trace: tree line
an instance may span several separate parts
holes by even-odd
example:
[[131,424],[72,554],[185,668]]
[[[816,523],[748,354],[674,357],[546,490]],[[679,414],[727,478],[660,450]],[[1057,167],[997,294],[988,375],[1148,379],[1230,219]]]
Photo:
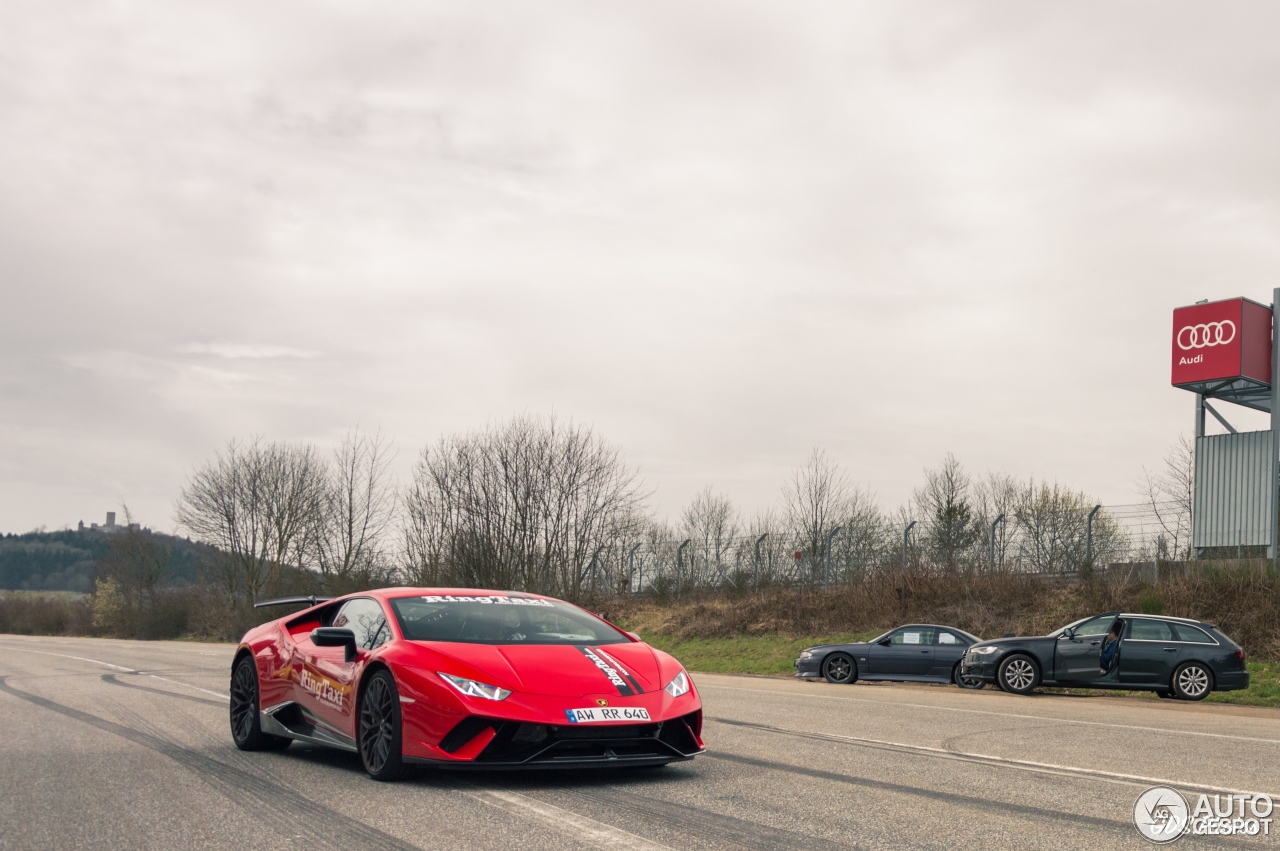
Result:
[[887,511],[824,452],[816,449],[782,486],[776,505],[746,518],[727,496],[708,488],[696,495],[673,522],[654,517],[638,474],[613,446],[587,426],[530,415],[467,433],[445,436],[423,450],[403,486],[391,476],[392,446],[385,436],[354,431],[329,455],[310,444],[237,439],[189,476],[175,510],[178,521],[194,537],[218,550],[210,575],[226,598],[246,603],[310,586],[333,594],[394,583],[525,590],[578,600],[606,593],[651,589],[668,594],[709,587],[847,581],[890,566],[930,572],[1074,572],[1121,556],[1132,548],[1118,522],[1083,493],[1058,484],[993,474],[976,479],[950,454],[925,476],[907,504]]

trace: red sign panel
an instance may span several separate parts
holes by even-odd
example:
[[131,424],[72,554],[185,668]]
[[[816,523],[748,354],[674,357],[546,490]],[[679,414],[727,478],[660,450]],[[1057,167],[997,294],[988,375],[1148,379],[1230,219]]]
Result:
[[1206,382],[1247,378],[1267,384],[1271,383],[1272,333],[1272,312],[1270,308],[1244,298],[1193,305],[1175,309],[1173,316],[1172,384],[1178,387]]

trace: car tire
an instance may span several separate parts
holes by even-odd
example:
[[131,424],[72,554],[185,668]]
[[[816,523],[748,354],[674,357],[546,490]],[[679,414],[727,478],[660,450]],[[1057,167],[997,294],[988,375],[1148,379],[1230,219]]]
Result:
[[238,749],[246,751],[282,751],[290,746],[292,739],[264,733],[261,728],[258,674],[254,658],[247,653],[238,660],[233,669],[229,692],[229,716],[233,742]]
[[957,663],[953,669],[952,680],[959,688],[969,690],[981,690],[986,685],[982,680],[975,677],[966,678],[961,676],[960,667],[960,663]]
[[849,654],[838,652],[830,655],[823,661],[822,668],[823,675],[828,682],[835,684],[851,684],[857,680],[857,665]]
[[997,671],[997,681],[1004,691],[1020,695],[1026,695],[1031,693],[1039,683],[1040,675],[1037,665],[1030,656],[1020,653],[1015,653],[1003,660],[1000,664]]
[[1176,669],[1171,679],[1172,694],[1179,699],[1193,701],[1203,700],[1213,690],[1213,676],[1208,667],[1198,662],[1189,662],[1181,665]]
[[357,746],[365,771],[374,779],[380,781],[393,781],[403,775],[402,734],[401,706],[394,678],[387,669],[379,669],[373,673],[362,689],[357,712]]

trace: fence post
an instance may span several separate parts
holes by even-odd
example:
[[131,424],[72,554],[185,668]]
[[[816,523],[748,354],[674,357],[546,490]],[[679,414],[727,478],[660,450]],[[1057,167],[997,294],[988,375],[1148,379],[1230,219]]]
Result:
[[[642,542],[632,546],[628,555],[628,592],[631,590],[630,586],[634,579],[635,575],[634,558],[637,551],[642,546]],[[643,589],[638,585],[635,593],[638,593]]]
[[824,590],[829,591],[830,589],[831,547],[833,539],[841,530],[841,526],[835,526],[827,536],[825,550],[824,586]]
[[904,569],[908,567],[908,558],[909,536],[912,529],[917,523],[917,521],[913,520],[905,527],[903,534],[903,567]]
[[1086,560],[1087,564],[1091,567],[1093,566],[1093,527],[1094,519],[1102,505],[1095,505],[1088,515],[1087,520],[1087,537]]
[[996,571],[996,527],[1004,522],[1005,515],[1001,512],[992,523],[990,529],[990,566],[993,573]]
[[685,539],[679,546],[677,552],[677,572],[676,595],[679,596],[682,591],[684,570],[683,567],[683,553],[686,546],[690,543],[691,539]]
[[760,557],[760,545],[769,537],[769,533],[764,533],[758,537],[755,543],[754,581],[754,591],[758,593],[759,581]]

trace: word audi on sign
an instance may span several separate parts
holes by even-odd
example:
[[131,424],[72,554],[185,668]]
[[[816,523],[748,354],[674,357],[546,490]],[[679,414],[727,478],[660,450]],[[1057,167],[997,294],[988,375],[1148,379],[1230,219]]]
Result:
[[1242,298],[1204,303],[1175,309],[1173,319],[1172,370],[1172,384],[1176,386],[1198,385],[1207,382],[1240,379],[1266,384],[1271,382],[1272,330],[1272,312],[1270,307]]

